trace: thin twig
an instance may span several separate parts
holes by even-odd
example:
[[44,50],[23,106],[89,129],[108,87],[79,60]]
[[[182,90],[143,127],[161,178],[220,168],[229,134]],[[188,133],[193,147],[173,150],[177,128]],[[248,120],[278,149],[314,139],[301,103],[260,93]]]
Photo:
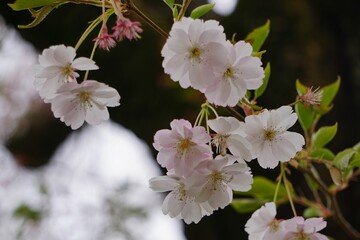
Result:
[[232,107],[227,106],[226,109],[236,118],[241,121],[244,121],[245,117],[244,119],[244,116],[243,116]]
[[167,38],[169,36],[167,32],[166,32],[160,27],[155,23],[140,10],[137,8],[131,0],[125,0],[127,9],[132,11],[136,13],[139,16],[146,22],[155,30],[164,37]]

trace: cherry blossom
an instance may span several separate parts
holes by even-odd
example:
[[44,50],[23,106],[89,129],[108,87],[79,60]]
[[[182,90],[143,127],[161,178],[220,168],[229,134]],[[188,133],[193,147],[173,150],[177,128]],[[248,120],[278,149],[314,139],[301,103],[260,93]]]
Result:
[[244,137],[245,135],[241,129],[241,125],[240,121],[233,117],[217,117],[216,119],[210,120],[208,122],[209,127],[217,133],[215,137],[213,138],[213,142],[216,146],[218,150],[221,155],[225,155],[228,148],[232,154],[241,158],[248,161],[252,159],[251,148],[252,148],[248,140]]
[[282,240],[285,233],[282,222],[281,222],[275,218],[276,214],[276,206],[274,202],[268,202],[263,206],[259,209],[254,212],[251,217],[247,222],[245,226],[245,230],[249,235],[249,240]]
[[305,143],[303,136],[297,133],[287,131],[287,129],[294,125],[297,120],[297,116],[290,106],[283,106],[275,110],[268,110],[266,109],[262,112],[256,115],[251,115],[246,117],[245,120],[244,130],[247,135],[247,138],[253,146],[253,152],[257,157],[260,166],[264,168],[275,168],[279,162],[285,162],[290,160],[299,151],[300,151]]
[[108,34],[108,30],[105,24],[102,28],[100,36],[94,39],[93,41],[96,41],[100,49],[106,50],[108,51],[111,49],[109,48],[114,48],[116,45],[116,43],[114,39],[113,35]]
[[36,73],[35,76],[35,86],[38,91],[40,96],[46,101],[47,101],[55,97],[56,93],[60,86],[64,84],[75,80],[80,75],[75,71],[80,70],[93,70],[98,69],[98,67],[93,60],[84,57],[80,57],[75,59],[76,51],[73,47],[61,45],[56,45],[44,50],[39,57],[39,64],[35,68]]
[[226,45],[227,49],[227,60],[213,68],[216,76],[216,80],[214,84],[205,89],[205,95],[208,101],[214,104],[222,106],[235,106],[245,95],[247,90],[253,90],[259,88],[262,84],[262,80],[264,77],[264,71],[261,66],[262,64],[259,58],[251,56],[252,52],[252,47],[250,44],[243,41],[239,41],[234,45],[228,41]]
[[244,192],[250,190],[253,181],[250,169],[245,162],[241,163],[233,163],[236,161],[234,157],[230,155],[224,157],[222,156],[218,156],[213,160],[206,161],[199,164],[198,168],[201,169],[200,173],[203,174],[205,184],[201,188],[201,190],[196,198],[196,202],[207,202],[215,211],[219,208],[223,208],[232,202],[233,198],[233,194],[232,190]]
[[157,158],[158,163],[162,166],[167,168],[168,171],[173,170],[177,176],[189,176],[194,170],[194,169],[200,162],[211,158],[212,152],[210,147],[208,144],[211,138],[206,132],[205,128],[200,126],[193,127],[189,121],[182,119],[178,120],[173,120],[170,124],[171,130],[166,129],[160,130],[154,135],[154,148],[159,151]]
[[98,124],[105,120],[109,119],[109,115],[107,107],[114,107],[119,105],[120,96],[116,90],[105,84],[92,80],[88,80],[79,84],[75,81],[62,85],[59,89],[55,98],[51,99],[51,108],[54,113],[54,116],[58,118],[73,129],[76,129],[82,126],[85,121],[90,124]]
[[170,32],[170,36],[167,40],[161,52],[161,53],[164,58],[163,65],[165,73],[170,74],[170,77],[175,81],[179,81],[180,85],[184,88],[191,86],[196,89],[204,89],[213,83],[215,79],[212,66],[217,65],[226,60],[226,47],[223,45],[226,43],[225,36],[223,27],[215,20],[204,21],[202,20],[183,17],[182,20],[174,23]]
[[294,218],[284,221],[284,226],[287,231],[287,233],[284,238],[284,239],[289,240],[305,240],[309,239],[314,240],[328,240],[328,238],[324,235],[317,232],[325,228],[327,224],[323,219],[324,218],[311,218],[304,220],[304,218],[302,217],[294,217]]
[[193,187],[195,178],[189,178],[185,179],[181,177],[171,176],[159,176],[153,178],[149,180],[149,184],[151,189],[158,192],[164,192],[171,191],[165,198],[163,204],[162,210],[164,214],[168,214],[172,218],[176,217],[184,220],[188,224],[192,222],[197,223],[200,221],[203,216],[212,214],[212,210],[207,203],[199,203],[195,201],[195,195],[194,195],[197,191],[196,187]]
[[127,40],[139,39],[140,37],[139,33],[143,33],[140,22],[136,21],[132,21],[129,19],[122,16],[119,16],[116,22],[116,24],[112,29],[114,30],[113,35],[116,39],[117,41],[121,41],[125,38],[129,39]]
[[307,108],[310,106],[318,106],[321,102],[323,94],[323,92],[319,87],[314,90],[312,90],[312,87],[307,87],[305,92],[304,94],[299,96],[298,99],[305,104],[306,109]]

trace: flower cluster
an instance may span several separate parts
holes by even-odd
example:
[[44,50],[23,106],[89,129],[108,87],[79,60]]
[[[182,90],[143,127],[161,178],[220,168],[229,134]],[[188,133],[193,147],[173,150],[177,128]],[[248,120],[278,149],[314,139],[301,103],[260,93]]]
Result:
[[292,219],[284,220],[276,219],[276,207],[274,202],[269,202],[253,213],[251,217],[247,222],[245,226],[245,230],[249,235],[249,240],[288,240],[292,239],[297,240],[304,240],[308,239],[317,240],[329,240],[325,235],[318,233],[318,232],[326,227],[327,223],[321,218],[309,218],[305,220],[303,217],[293,217]]
[[[184,219],[185,223],[198,222],[203,216],[211,214],[215,210],[223,208],[232,202],[233,196],[232,191],[248,191],[253,181],[250,169],[245,162],[257,158],[260,166],[264,168],[274,168],[281,162],[289,161],[301,149],[305,142],[303,136],[297,133],[287,131],[297,120],[297,116],[290,106],[284,106],[274,110],[264,110],[254,115],[246,116],[244,123],[233,117],[218,117],[206,121],[207,128],[200,126],[193,126],[186,120],[172,120],[170,129],[159,130],[154,137],[154,148],[158,151],[157,160],[160,165],[167,169],[167,175],[150,179],[150,187],[155,191],[163,192],[170,191],[163,203],[163,213],[173,217]],[[170,35],[161,52],[164,58],[163,67],[173,80],[178,81],[182,87],[186,88],[190,86],[204,93],[208,103],[221,106],[235,106],[244,98],[247,90],[253,90],[259,88],[262,84],[264,73],[260,59],[252,56],[252,46],[244,41],[240,41],[234,44],[227,40],[222,28],[215,20],[205,21],[183,17],[181,21],[175,22],[171,30]]]
[[102,27],[100,36],[94,39],[97,43],[100,49],[106,50],[109,51],[109,49],[115,47],[116,45],[116,41],[121,41],[125,38],[126,38],[131,41],[131,40],[140,38],[139,34],[143,32],[140,22],[136,21],[132,21],[122,15],[119,15],[117,19],[116,24],[113,28],[112,26],[113,33],[111,34],[108,33],[108,29],[106,25],[105,20]]
[[210,144],[211,138],[203,126],[198,126],[192,127],[191,123],[185,120],[184,119],[171,121],[171,130],[166,129],[158,131],[155,135],[154,147],[159,151],[157,158],[159,164],[166,168],[168,172],[166,176],[155,177],[150,180],[150,187],[155,191],[163,192],[170,191],[163,203],[163,213],[167,214],[171,217],[177,217],[183,219],[186,223],[199,222],[204,215],[208,215],[218,208],[223,208],[231,202],[233,197],[232,190],[243,191],[250,190],[253,179],[249,167],[243,162],[241,157],[224,154],[213,157],[212,150]]
[[159,151],[157,158],[159,164],[167,169],[167,175],[150,179],[150,187],[155,191],[163,192],[170,191],[163,203],[163,212],[171,217],[183,218],[186,223],[197,222],[204,216],[210,214],[219,208],[223,208],[232,202],[233,197],[232,190],[241,191],[248,191],[253,181],[250,169],[245,162],[257,158],[260,165],[265,168],[273,168],[280,162],[289,161],[302,147],[304,140],[300,134],[286,131],[297,119],[291,108],[286,105],[278,109],[270,111],[266,110],[255,116],[247,116],[244,123],[232,117],[219,117],[208,121],[208,125],[216,134],[209,134],[202,125],[193,127],[187,120],[172,120],[171,125],[171,130],[167,129],[159,130],[154,137],[154,148]]
[[115,89],[94,80],[88,80],[78,83],[77,78],[79,77],[78,70],[94,70],[99,68],[93,60],[84,57],[76,58],[76,50],[72,47],[67,47],[63,45],[56,45],[44,50],[39,57],[39,64],[35,68],[35,86],[44,101],[51,104],[51,108],[55,116],[73,129],[81,127],[85,121],[91,124],[97,124],[109,118],[107,106],[112,107],[119,105],[120,96]]
[[183,17],[182,20],[174,23],[170,32],[170,36],[164,46],[161,53],[164,58],[163,65],[165,72],[169,74],[174,81],[178,81],[183,88],[192,87],[204,93],[209,102],[221,106],[235,106],[245,95],[247,90],[253,90],[259,88],[262,84],[264,73],[260,59],[252,56],[252,46],[248,43],[241,41],[234,44],[226,40],[223,27],[218,22],[213,20],[205,21]]

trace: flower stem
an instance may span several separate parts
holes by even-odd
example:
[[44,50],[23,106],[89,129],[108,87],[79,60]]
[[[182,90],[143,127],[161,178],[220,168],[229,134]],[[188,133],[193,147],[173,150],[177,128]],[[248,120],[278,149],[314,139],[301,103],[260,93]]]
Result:
[[294,216],[297,216],[296,210],[294,205],[290,191],[288,184],[288,182],[285,171],[284,164],[285,163],[281,163],[281,171],[285,173],[282,174],[283,177],[282,177],[284,184],[287,194],[291,208],[293,212]]
[[178,15],[177,20],[177,21],[182,20],[180,19],[184,16],[187,9],[192,0],[183,0],[183,3]]
[[[91,22],[91,23],[88,27],[84,32],[80,38],[75,46],[75,49],[78,50],[78,49],[81,45],[83,42],[88,36],[103,20],[103,15],[100,16]],[[113,9],[108,9],[105,13],[106,17],[108,18],[114,13]]]
[[245,117],[244,119],[244,116],[243,116],[232,107],[227,106],[226,109],[236,118],[241,121],[244,121]]
[[277,198],[279,189],[281,184],[283,175],[284,173],[283,169],[282,167],[279,175],[277,179],[278,183],[277,181],[277,184],[274,195],[273,202],[276,203]]
[[166,38],[169,36],[167,32],[166,32],[160,27],[155,23],[140,10],[137,8],[131,0],[125,0],[127,9],[133,11],[139,16],[146,22],[155,30],[161,35]]

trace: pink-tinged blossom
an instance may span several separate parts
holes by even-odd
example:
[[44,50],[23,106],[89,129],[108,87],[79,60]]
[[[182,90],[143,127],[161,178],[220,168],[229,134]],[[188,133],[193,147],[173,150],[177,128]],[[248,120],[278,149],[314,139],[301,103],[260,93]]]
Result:
[[216,76],[216,80],[214,84],[205,89],[205,95],[208,101],[216,105],[225,106],[235,106],[245,95],[247,90],[253,90],[258,88],[262,85],[262,81],[264,77],[264,71],[261,66],[262,64],[259,58],[251,56],[252,52],[252,47],[250,44],[243,41],[239,41],[234,45],[229,42],[226,43],[227,51],[227,59],[213,68]]
[[255,211],[245,225],[245,230],[249,235],[249,240],[282,240],[285,233],[283,223],[275,218],[276,214],[276,206],[274,202],[268,202],[263,206],[259,209]]
[[177,21],[173,25],[168,38],[161,52],[161,53],[164,58],[162,66],[164,67],[164,71],[175,81],[179,81],[180,85],[184,88],[191,86],[196,89],[202,90],[214,83],[215,78],[212,67],[221,63],[226,60],[226,40],[223,27],[216,21],[212,20],[206,21],[183,17],[181,21]]
[[129,19],[122,16],[119,16],[117,20],[116,24],[112,29],[114,30],[113,35],[116,39],[118,41],[122,41],[125,37],[129,40],[137,39],[141,38],[139,34],[143,32],[143,30],[141,27],[141,23],[137,21],[132,21]]
[[294,132],[287,131],[287,129],[294,125],[297,120],[297,116],[290,106],[283,106],[277,109],[268,111],[267,109],[256,115],[251,115],[246,117],[243,129],[247,136],[247,138],[252,145],[254,154],[262,168],[275,168],[279,163],[288,161],[295,156],[298,151],[300,151],[305,143],[304,139],[302,135]]
[[206,202],[215,210],[225,207],[231,203],[233,199],[233,190],[246,192],[246,191],[250,190],[253,179],[249,168],[245,162],[241,163],[235,163],[236,158],[230,155],[226,156],[217,156],[215,159],[203,162],[198,165],[199,172],[204,179],[205,184],[201,188],[198,195],[195,200],[202,203]]
[[323,94],[323,92],[319,87],[314,90],[312,90],[312,87],[308,88],[307,86],[305,94],[299,96],[298,99],[305,104],[306,109],[307,108],[310,106],[318,106],[321,102]]
[[208,144],[211,138],[206,132],[205,128],[200,126],[193,127],[189,121],[182,119],[178,120],[173,120],[170,124],[171,130],[166,129],[160,130],[154,135],[154,148],[159,151],[157,158],[158,163],[163,167],[167,168],[168,171],[173,170],[177,176],[189,176],[193,172],[195,167],[202,161],[209,159],[212,154],[211,148]]
[[328,237],[318,232],[326,227],[327,223],[322,219],[324,218],[311,218],[304,220],[304,218],[302,217],[294,217],[294,218],[284,221],[284,228],[285,228],[287,232],[284,238],[282,239],[287,240],[328,240]]
[[216,145],[218,152],[222,155],[226,155],[227,149],[234,155],[244,160],[250,161],[252,159],[251,146],[250,142],[244,137],[245,135],[241,128],[241,123],[236,118],[232,117],[218,117],[215,119],[207,121],[210,128],[217,133],[214,137],[212,142]]
[[44,50],[40,56],[39,54],[39,65],[36,66],[35,82],[35,86],[38,91],[40,96],[46,101],[47,101],[55,97],[57,90],[65,83],[71,82],[75,80],[80,75],[75,71],[80,70],[93,70],[98,69],[98,67],[93,60],[84,57],[80,57],[75,59],[76,54],[76,50],[72,47],[67,47],[63,45],[56,45]]
[[113,35],[108,34],[108,30],[106,26],[104,25],[102,28],[100,36],[94,39],[93,41],[96,41],[100,49],[102,49],[108,51],[111,49],[109,48],[113,48],[116,46],[116,42],[114,39]]
[[92,80],[88,80],[79,84],[75,81],[65,84],[59,88],[56,97],[51,100],[51,108],[55,117],[60,118],[67,126],[71,126],[72,129],[76,129],[82,126],[85,121],[90,124],[98,124],[110,118],[107,107],[114,107],[119,105],[120,96],[116,90],[105,84]]
[[171,176],[159,176],[153,178],[149,180],[149,184],[151,189],[158,192],[164,192],[171,191],[165,198],[163,203],[162,210],[165,215],[168,214],[172,218],[176,217],[184,220],[188,224],[193,223],[191,222],[197,223],[201,220],[202,216],[209,215],[213,212],[211,208],[207,203],[199,203],[195,201],[195,195],[197,191],[197,187],[194,187],[194,182],[191,181],[195,178],[189,178],[185,179],[181,177]]

